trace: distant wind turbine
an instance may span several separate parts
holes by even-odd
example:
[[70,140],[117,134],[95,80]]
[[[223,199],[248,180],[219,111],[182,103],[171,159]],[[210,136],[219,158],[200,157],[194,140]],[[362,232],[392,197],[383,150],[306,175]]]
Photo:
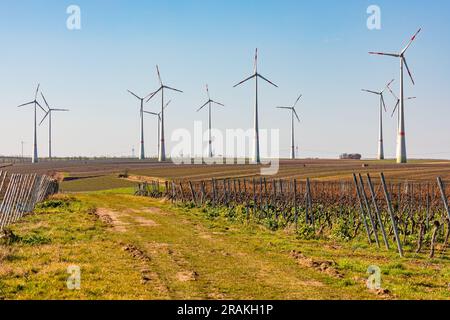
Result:
[[377,95],[380,97],[379,108],[379,131],[378,152],[378,160],[383,160],[385,159],[384,152],[383,129],[383,108],[385,112],[387,111],[384,98],[384,93],[387,88],[392,84],[394,80],[392,80],[383,90],[379,92],[370,90],[362,89],[363,92],[366,92]]
[[46,106],[48,110],[47,110],[45,115],[39,124],[40,125],[42,124],[47,117],[48,115],[49,121],[49,158],[51,161],[52,157],[52,112],[67,112],[70,110],[66,109],[51,108],[42,92],[41,91],[41,95]]
[[17,107],[21,107],[29,105],[34,105],[34,129],[33,144],[33,148],[32,163],[38,163],[38,158],[37,137],[37,106],[38,106],[45,112],[47,111],[41,106],[37,100],[37,96],[40,88],[40,84],[38,84],[35,94],[34,100],[30,102],[20,105]]
[[[399,121],[400,115],[399,110],[400,98],[397,97],[397,96],[390,87],[388,84],[388,88],[390,92],[395,99],[396,100],[396,104],[391,115],[392,118],[397,110],[397,123],[398,129],[400,124]],[[416,97],[407,97],[406,100],[411,100],[416,99]]]
[[144,104],[144,100],[149,97],[152,93],[143,98],[139,96],[133,92],[129,90],[127,90],[128,92],[139,100],[140,100],[140,152],[139,159],[141,160],[145,160],[145,155],[144,136],[144,124],[143,119],[144,121],[143,114],[144,110],[143,108]]
[[[160,137],[161,119],[161,112],[157,113],[153,112],[145,111],[143,112],[152,115],[157,116],[157,120],[158,122],[157,127],[158,129],[157,136],[158,152],[157,150],[158,158],[159,160],[160,144]],[[169,100],[166,104],[164,108],[165,110],[171,102],[171,100]]]
[[200,107],[197,111],[198,112],[206,106],[208,106],[209,118],[209,133],[208,152],[209,158],[212,158],[213,156],[212,145],[212,138],[211,133],[212,129],[212,125],[211,120],[212,122],[211,112],[212,106],[213,104],[221,106],[224,106],[224,104],[217,102],[211,99],[209,91],[208,85],[206,85],[206,89],[208,100],[205,104]]
[[161,92],[161,115],[160,136],[159,157],[159,161],[162,162],[166,160],[165,143],[165,131],[164,133],[165,128],[164,107],[165,109],[164,98],[164,89],[166,89],[174,91],[181,93],[183,93],[183,91],[167,86],[163,84],[158,66],[156,66],[157,74],[160,85],[159,89],[152,94],[148,99],[147,102],[151,100],[158,92]]
[[295,108],[297,105],[302,96],[301,94],[297,99],[293,106],[287,107],[276,107],[279,109],[286,109],[291,111],[291,158],[293,161],[296,157],[295,152],[295,138],[294,119],[294,115],[297,119],[299,123],[300,121],[300,119],[295,109]]
[[404,99],[404,65],[406,68],[413,85],[415,84],[410,70],[406,61],[405,54],[408,49],[421,31],[420,28],[414,35],[411,39],[407,46],[399,53],[389,53],[373,52],[369,52],[369,54],[378,55],[389,56],[397,58],[400,58],[400,91],[399,118],[399,124],[397,142],[397,163],[407,163],[406,141],[405,124]]
[[278,88],[278,86],[267,79],[258,73],[258,50],[257,48],[255,53],[254,70],[254,74],[235,85],[234,87],[240,86],[242,84],[254,78],[255,78],[255,95],[256,99],[255,99],[254,122],[254,151],[253,162],[257,164],[261,164],[260,153],[259,130],[259,121],[258,98],[258,79],[260,78],[272,85]]

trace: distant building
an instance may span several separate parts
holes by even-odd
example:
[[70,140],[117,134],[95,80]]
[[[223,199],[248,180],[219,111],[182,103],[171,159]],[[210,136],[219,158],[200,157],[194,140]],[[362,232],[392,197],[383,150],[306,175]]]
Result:
[[340,157],[341,160],[360,160],[362,159],[362,155],[360,154],[351,154],[343,153],[345,154],[341,154]]

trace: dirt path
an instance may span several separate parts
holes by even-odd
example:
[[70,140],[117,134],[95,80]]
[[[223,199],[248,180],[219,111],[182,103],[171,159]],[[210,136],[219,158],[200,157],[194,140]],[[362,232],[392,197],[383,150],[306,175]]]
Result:
[[162,297],[173,299],[316,299],[351,299],[357,290],[359,296],[365,298],[374,298],[373,294],[364,289],[364,285],[348,288],[342,285],[342,276],[336,277],[336,272],[325,272],[314,264],[299,263],[290,251],[283,251],[272,247],[271,243],[262,236],[236,230],[212,228],[207,221],[203,221],[191,216],[173,212],[161,207],[161,203],[141,198],[133,203],[107,204],[107,198],[95,200],[100,207],[97,211],[98,216],[109,225],[109,229],[120,241],[131,256],[139,261],[141,273],[141,283],[136,285],[150,286],[158,289]]

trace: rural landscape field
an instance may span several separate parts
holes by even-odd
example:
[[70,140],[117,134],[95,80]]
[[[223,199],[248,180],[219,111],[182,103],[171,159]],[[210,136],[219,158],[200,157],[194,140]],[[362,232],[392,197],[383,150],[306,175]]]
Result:
[[[271,225],[263,219],[239,217],[239,207],[231,215],[226,204],[213,208],[211,203],[195,204],[190,200],[174,202],[167,198],[134,195],[140,182],[165,181],[200,181],[260,178],[255,167],[241,166],[164,165],[134,161],[70,162],[56,161],[52,164],[42,163],[35,166],[19,164],[9,167],[10,172],[22,173],[35,172],[51,175],[60,180],[60,193],[39,204],[34,214],[26,217],[10,227],[8,235],[2,238],[0,280],[1,297],[5,299],[53,299],[57,298],[78,299],[448,299],[450,295],[450,260],[448,247],[448,224],[445,220],[436,245],[434,258],[430,258],[431,225],[426,231],[421,252],[416,251],[419,234],[409,234],[404,243],[405,253],[401,259],[398,255],[392,235],[388,235],[391,248],[378,248],[373,242],[370,246],[361,229],[351,240],[339,235],[338,227],[323,231],[318,230],[326,221],[316,222],[316,230],[311,232],[305,225]],[[296,160],[282,162],[279,175],[275,180],[286,178],[327,182],[345,180],[351,181],[352,173],[373,174],[384,171],[389,182],[408,180],[416,183],[432,181],[439,175],[448,181],[450,173],[450,163],[446,161],[415,161],[411,164],[400,168],[389,162],[367,161]],[[67,265],[78,265],[82,271],[82,290],[66,290]],[[367,288],[368,266],[377,265],[381,270],[382,288],[371,290]]]
[[418,301],[450,301],[450,67],[450,19],[450,2],[443,0],[312,1],[292,0],[153,0],[141,1],[59,0],[0,0],[0,87],[0,309],[9,304],[21,312],[26,301],[72,302],[98,306],[113,313],[137,311],[138,304],[150,315],[162,312],[165,319],[285,319],[312,306],[316,316],[327,310],[345,309],[345,315],[353,314],[353,304],[388,314],[386,306],[402,305],[406,301],[420,308]]

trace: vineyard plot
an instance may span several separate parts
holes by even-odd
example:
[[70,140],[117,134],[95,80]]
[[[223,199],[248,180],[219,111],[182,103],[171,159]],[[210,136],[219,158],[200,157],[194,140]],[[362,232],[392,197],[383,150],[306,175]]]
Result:
[[212,210],[219,208],[227,210],[230,215],[239,215],[245,219],[259,221],[272,228],[293,228],[301,237],[308,238],[327,236],[349,241],[364,236],[369,243],[386,250],[396,249],[401,257],[405,250],[419,252],[429,249],[431,258],[436,254],[436,248],[445,255],[450,235],[450,214],[448,208],[448,195],[450,195],[450,185],[438,178],[437,182],[415,182],[391,183],[386,181],[382,173],[378,178],[354,174],[352,180],[335,181],[297,180],[255,178],[251,179],[216,179],[201,181],[156,181],[140,184],[136,191],[137,195],[168,198],[172,202],[189,203]]

